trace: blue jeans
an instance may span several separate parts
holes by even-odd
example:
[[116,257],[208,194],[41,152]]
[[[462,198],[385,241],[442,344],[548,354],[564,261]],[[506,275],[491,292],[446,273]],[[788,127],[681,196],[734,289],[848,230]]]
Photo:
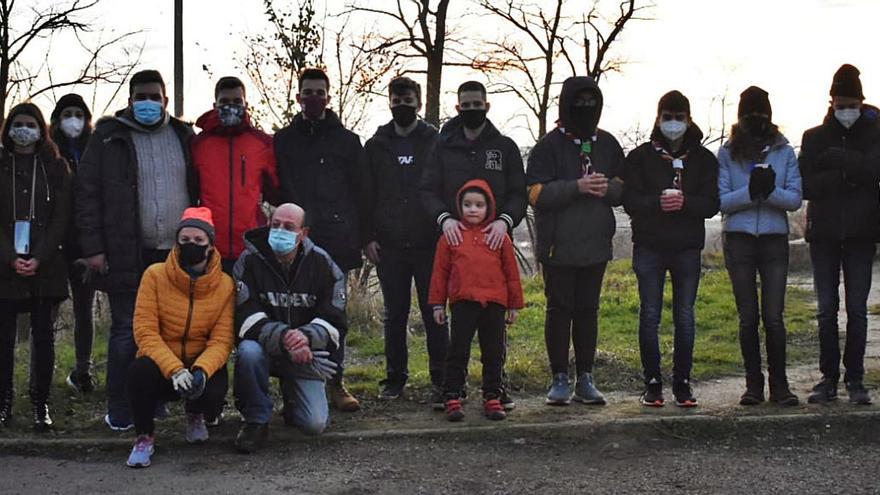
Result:
[[657,249],[635,244],[633,252],[633,268],[638,280],[640,301],[639,324],[639,341],[642,364],[646,383],[654,379],[662,383],[660,354],[658,332],[660,326],[663,303],[663,293],[667,270],[671,275],[673,291],[673,314],[674,326],[673,383],[680,383],[689,380],[693,362],[693,351],[695,335],[695,317],[694,306],[700,281],[701,259],[699,249],[676,250]]
[[234,375],[234,393],[237,407],[247,423],[267,424],[271,418],[273,403],[270,393],[269,374],[282,378],[289,393],[287,399],[293,402],[293,422],[304,434],[317,435],[323,432],[329,422],[329,408],[325,391],[325,385],[322,380],[297,378],[293,373],[294,365],[286,361],[270,359],[258,342],[246,339],[239,344],[236,357]]
[[108,413],[113,423],[119,425],[131,424],[131,417],[129,404],[125,391],[128,369],[136,354],[136,346],[133,336],[133,318],[137,293],[133,292],[108,293],[111,315],[111,323],[108,344],[106,388]]
[[819,330],[820,352],[820,369],[824,377],[835,381],[839,379],[841,358],[838,325],[840,271],[842,266],[844,280],[847,323],[843,364],[846,369],[844,379],[846,383],[862,381],[864,374],[864,358],[867,334],[867,300],[871,285],[873,261],[876,250],[875,243],[867,241],[820,242],[815,241],[810,243],[810,254],[813,267],[814,283],[818,307],[817,318]]

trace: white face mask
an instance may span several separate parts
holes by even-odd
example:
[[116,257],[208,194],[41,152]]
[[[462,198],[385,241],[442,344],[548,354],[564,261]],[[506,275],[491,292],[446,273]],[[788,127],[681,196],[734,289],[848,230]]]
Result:
[[80,118],[71,116],[71,117],[63,118],[60,122],[60,128],[67,137],[73,139],[80,136],[84,127],[84,120]]
[[12,141],[19,147],[26,148],[36,143],[40,137],[40,132],[37,128],[19,127],[10,127],[8,134]]
[[660,127],[661,133],[670,141],[674,141],[682,137],[685,133],[688,126],[686,122],[675,120],[661,121]]
[[834,113],[835,118],[846,128],[848,129],[857,121],[861,114],[861,109],[851,109],[843,109],[835,110]]

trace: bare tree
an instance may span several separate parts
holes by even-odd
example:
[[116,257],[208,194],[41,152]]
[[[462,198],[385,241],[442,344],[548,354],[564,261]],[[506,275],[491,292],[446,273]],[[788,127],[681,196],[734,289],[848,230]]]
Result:
[[[605,16],[600,8],[600,0],[594,0],[592,8],[586,16],[578,23],[583,28],[583,45],[588,75],[598,82],[604,73],[620,71],[626,60],[620,57],[608,58],[609,52],[627,24],[633,20],[650,20],[650,18],[639,16],[640,12],[645,11],[654,5],[644,2],[637,6],[637,0],[625,0],[620,2],[615,17],[610,18]],[[564,54],[569,63],[573,65],[566,49]],[[591,35],[595,39],[595,43],[591,43]]]

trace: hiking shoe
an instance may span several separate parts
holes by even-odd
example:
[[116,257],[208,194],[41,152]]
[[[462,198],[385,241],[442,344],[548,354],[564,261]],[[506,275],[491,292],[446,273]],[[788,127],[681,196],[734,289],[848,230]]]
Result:
[[574,390],[574,394],[572,398],[574,401],[589,405],[605,405],[606,401],[602,393],[594,386],[592,374],[590,373],[584,373],[579,376]]
[[74,370],[67,376],[66,383],[69,386],[78,393],[83,394],[89,394],[94,391],[97,381],[95,377],[91,375],[90,371],[80,372]]
[[382,380],[379,385],[383,386],[378,398],[382,400],[394,400],[403,396],[405,385],[405,383],[399,383],[386,380]]
[[126,463],[127,466],[134,468],[145,468],[151,466],[151,456],[154,452],[154,437],[151,435],[139,435],[136,439],[134,445]]
[[33,404],[33,428],[35,432],[40,433],[50,432],[53,426],[53,421],[49,413],[48,403],[42,402]]
[[546,399],[546,404],[564,406],[570,403],[572,392],[567,373],[558,373],[553,376],[553,379],[548,391]]
[[111,418],[109,414],[105,414],[104,420],[105,424],[113,431],[121,432],[130,430],[135,426],[130,422],[125,423],[116,421]]
[[342,412],[357,412],[360,408],[360,403],[347,389],[344,382],[328,382],[326,386],[330,401],[333,407]]
[[[445,409],[446,415],[448,420],[452,422],[458,422],[464,420],[464,413],[462,407],[461,400],[458,398],[447,398],[445,402]],[[499,404],[500,407],[500,401]],[[502,410],[503,413],[503,407]]]
[[742,395],[740,399],[740,405],[747,406],[757,405],[765,401],[764,390],[764,377],[762,373],[755,376],[746,376],[746,390]]
[[775,380],[771,377],[769,384],[770,386],[770,401],[779,405],[792,407],[799,405],[799,398],[790,389],[787,379],[783,377],[783,379]]
[[256,452],[262,447],[268,438],[268,425],[261,423],[245,423],[241,428],[234,442],[234,446],[238,452],[248,454]]
[[208,440],[209,436],[203,413],[186,413],[186,421],[185,438],[186,442],[191,444],[204,442]]
[[432,385],[429,398],[429,402],[432,409],[436,411],[443,411],[445,408],[445,398],[442,387],[437,385]]
[[861,381],[856,382],[851,382],[847,384],[847,390],[849,397],[849,402],[858,405],[872,405],[872,400],[866,389]]
[[487,394],[484,398],[483,409],[484,407],[484,415],[491,420],[502,420],[506,418],[506,413],[498,395],[494,394]]
[[837,380],[833,380],[828,378],[824,378],[814,386],[811,393],[808,397],[808,403],[815,404],[822,404],[837,400],[838,397],[837,392]]
[[698,404],[697,400],[693,395],[689,380],[673,383],[673,394],[675,398],[676,404],[679,407],[687,408],[696,407]]
[[515,409],[516,405],[514,400],[507,391],[506,387],[501,389],[501,393],[499,399],[502,406],[505,411],[511,411]]
[[645,391],[640,398],[640,403],[645,406],[652,407],[663,407],[665,403],[662,390],[662,382],[653,377],[646,385]]

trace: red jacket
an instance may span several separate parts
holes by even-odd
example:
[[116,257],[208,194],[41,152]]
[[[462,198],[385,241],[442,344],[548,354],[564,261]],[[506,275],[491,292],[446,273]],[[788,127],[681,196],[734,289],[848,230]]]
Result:
[[485,242],[482,229],[495,218],[495,199],[487,183],[480,179],[466,182],[456,195],[460,218],[462,218],[460,205],[463,191],[476,186],[484,191],[489,199],[487,216],[483,223],[476,225],[463,224],[467,228],[462,232],[463,242],[458,246],[451,246],[443,235],[438,242],[434,262],[429,295],[429,305],[445,305],[448,299],[450,304],[463,300],[479,302],[484,306],[491,302],[499,304],[509,309],[521,309],[523,305],[523,295],[518,267],[513,245],[509,236],[505,236],[501,249],[492,251]]
[[196,123],[203,131],[192,140],[191,148],[194,166],[200,178],[201,204],[212,211],[216,230],[216,245],[223,259],[237,259],[245,248],[243,233],[266,223],[260,204],[263,199],[273,203],[278,184],[272,137],[253,127],[247,115],[240,126],[233,128],[222,127],[215,109],[200,116]]

